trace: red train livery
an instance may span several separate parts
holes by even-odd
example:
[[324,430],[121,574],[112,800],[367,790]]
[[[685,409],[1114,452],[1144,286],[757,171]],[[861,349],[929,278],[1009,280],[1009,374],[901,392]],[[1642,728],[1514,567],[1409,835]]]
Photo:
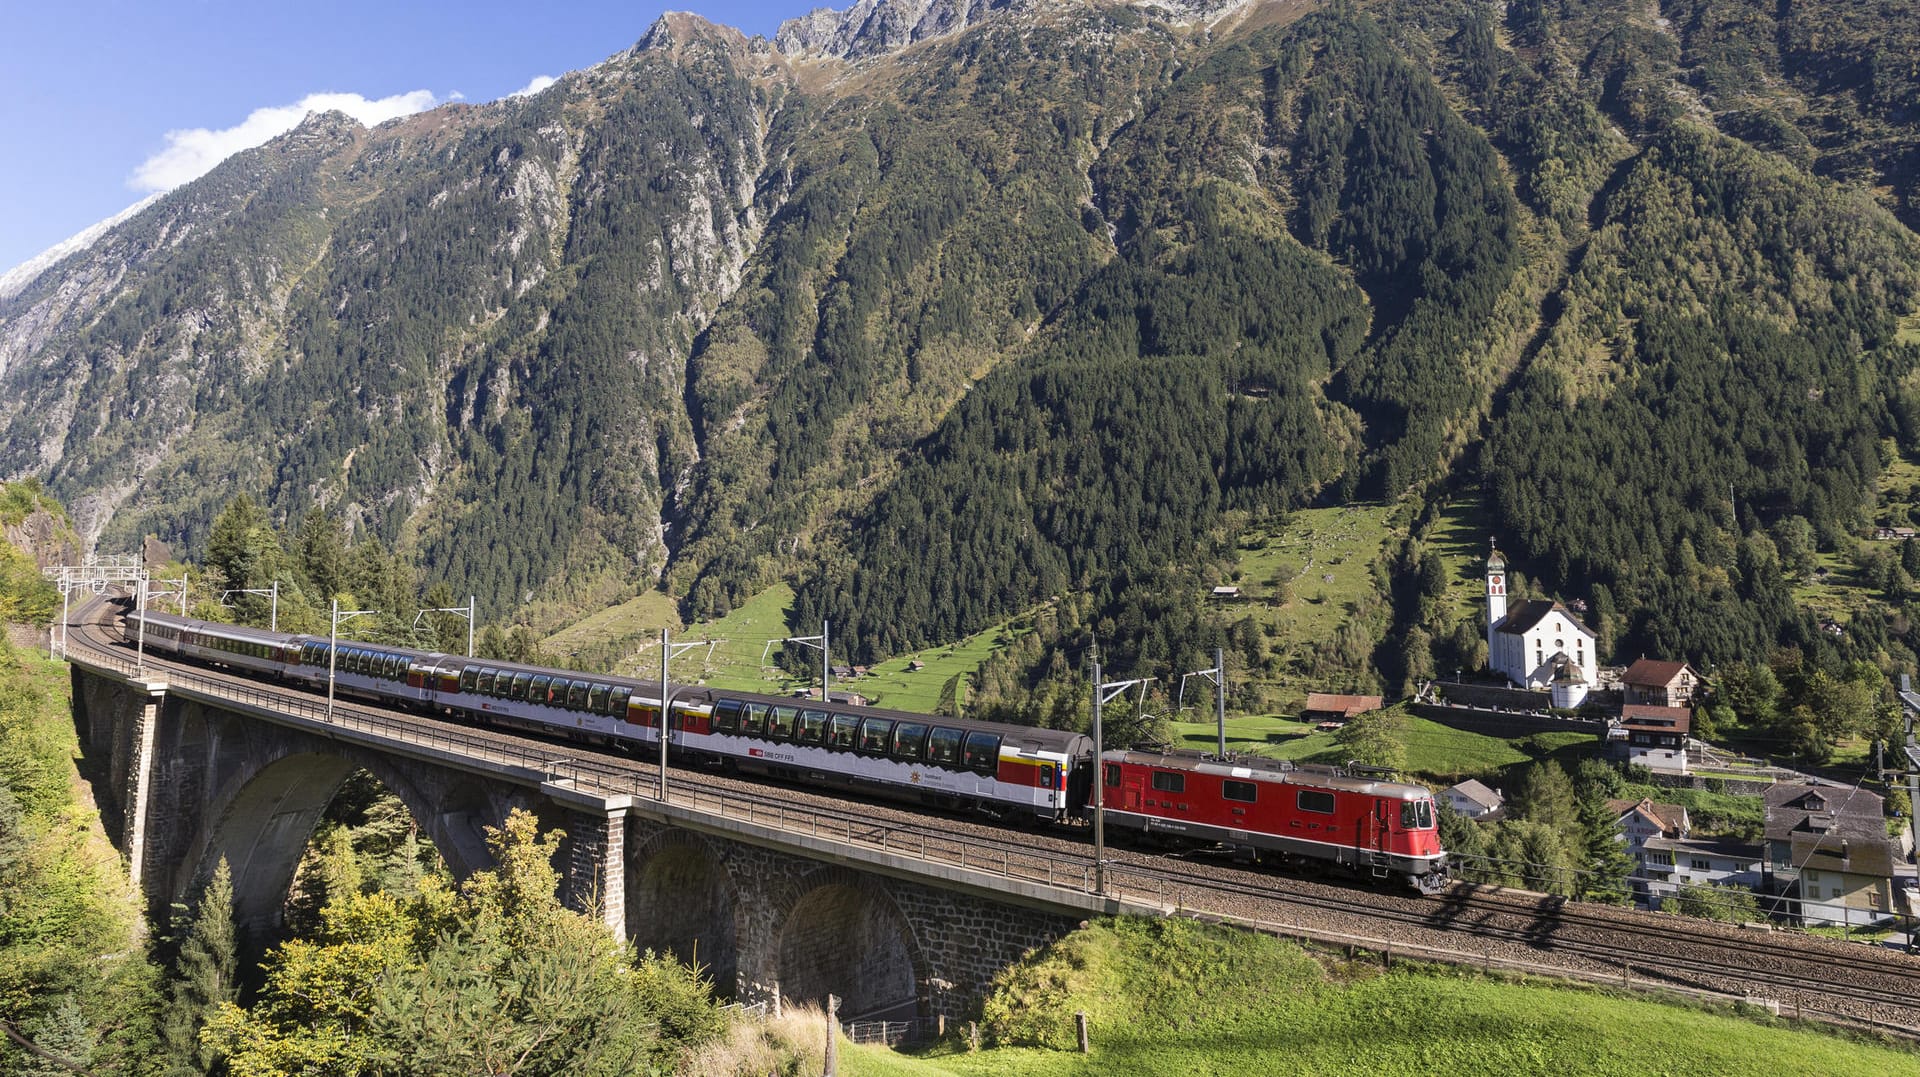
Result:
[[1310,767],[1256,757],[1218,759],[1198,753],[1105,752],[1103,758],[1106,825],[1191,841],[1209,841],[1256,850],[1262,860],[1286,867],[1314,869],[1331,863],[1377,879],[1402,879],[1427,895],[1438,891],[1446,883],[1445,856],[1441,849],[1431,793],[1425,787],[1348,774],[1331,767]]
[[[1095,776],[1093,742],[1082,734],[678,685],[670,690],[669,748],[683,759],[702,759],[792,782],[855,787],[950,808],[968,808],[1039,823],[1086,819]],[[1193,753],[1105,752],[1102,759],[1107,824],[1185,842],[1251,848],[1264,860],[1297,870],[1340,865],[1364,877],[1406,884],[1431,895],[1447,881],[1430,792],[1422,787],[1256,757],[1218,759]],[[481,724],[516,727],[631,751],[656,752],[661,733],[659,683],[339,640],[334,655],[328,639],[135,611],[127,615],[128,628],[152,651],[319,688],[332,678],[340,694],[439,712]]]

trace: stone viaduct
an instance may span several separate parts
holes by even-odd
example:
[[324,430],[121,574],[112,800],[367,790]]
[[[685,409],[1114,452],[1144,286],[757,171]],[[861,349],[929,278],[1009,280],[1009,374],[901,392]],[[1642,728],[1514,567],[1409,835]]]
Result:
[[400,798],[458,876],[491,864],[483,833],[518,806],[568,833],[559,853],[563,901],[599,916],[635,944],[703,965],[722,993],[752,1003],[774,995],[805,1002],[840,994],[845,1015],[882,1011],[964,1018],[997,970],[1094,914],[1164,910],[1085,892],[1077,870],[1061,886],[925,859],[752,819],[713,814],[687,802],[607,789],[568,775],[558,746],[529,744],[516,759],[405,735],[370,719],[329,721],[315,702],[294,693],[184,671],[136,673],[119,655],[76,649],[71,656],[75,718],[103,812],[157,923],[174,903],[192,902],[222,855],[233,868],[237,920],[247,944],[258,949],[276,939],[294,869],[328,803],[349,774],[364,768]]

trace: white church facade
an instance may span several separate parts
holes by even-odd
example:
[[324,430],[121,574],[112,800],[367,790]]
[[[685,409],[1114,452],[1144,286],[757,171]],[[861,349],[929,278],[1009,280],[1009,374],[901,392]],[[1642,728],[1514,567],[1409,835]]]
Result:
[[1525,600],[1508,607],[1506,564],[1496,547],[1487,563],[1488,660],[1490,669],[1519,687],[1550,690],[1553,707],[1578,707],[1597,682],[1598,666],[1595,644],[1597,636],[1559,601]]

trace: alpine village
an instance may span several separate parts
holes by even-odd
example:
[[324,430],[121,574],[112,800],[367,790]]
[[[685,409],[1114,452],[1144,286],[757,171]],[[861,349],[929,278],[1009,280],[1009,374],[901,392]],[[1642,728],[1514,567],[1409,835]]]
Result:
[[1920,892],[1909,820],[1920,777],[1920,9],[1896,0],[860,0],[753,37],[689,12],[604,30],[610,56],[532,93],[433,108],[372,126],[326,111],[0,280],[0,1073],[117,1075],[1920,1074]]

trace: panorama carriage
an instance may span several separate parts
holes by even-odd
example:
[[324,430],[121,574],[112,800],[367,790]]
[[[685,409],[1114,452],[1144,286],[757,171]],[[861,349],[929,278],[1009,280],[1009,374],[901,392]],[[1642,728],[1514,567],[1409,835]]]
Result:
[[[854,788],[947,808],[977,809],[1007,819],[1042,824],[1084,817],[1093,788],[1093,744],[1075,733],[683,685],[667,687],[668,750],[679,757],[709,761],[779,780]],[[1447,879],[1431,795],[1424,787],[1254,757],[1221,759],[1188,752],[1109,751],[1102,756],[1103,798],[1108,825],[1145,836],[1250,850],[1266,861],[1296,869],[1336,865],[1374,879],[1394,879],[1431,894]],[[157,652],[319,688],[331,677],[338,693],[491,725],[515,727],[641,754],[660,747],[661,683],[341,640],[330,649],[329,639],[137,611],[127,614],[127,632]]]

